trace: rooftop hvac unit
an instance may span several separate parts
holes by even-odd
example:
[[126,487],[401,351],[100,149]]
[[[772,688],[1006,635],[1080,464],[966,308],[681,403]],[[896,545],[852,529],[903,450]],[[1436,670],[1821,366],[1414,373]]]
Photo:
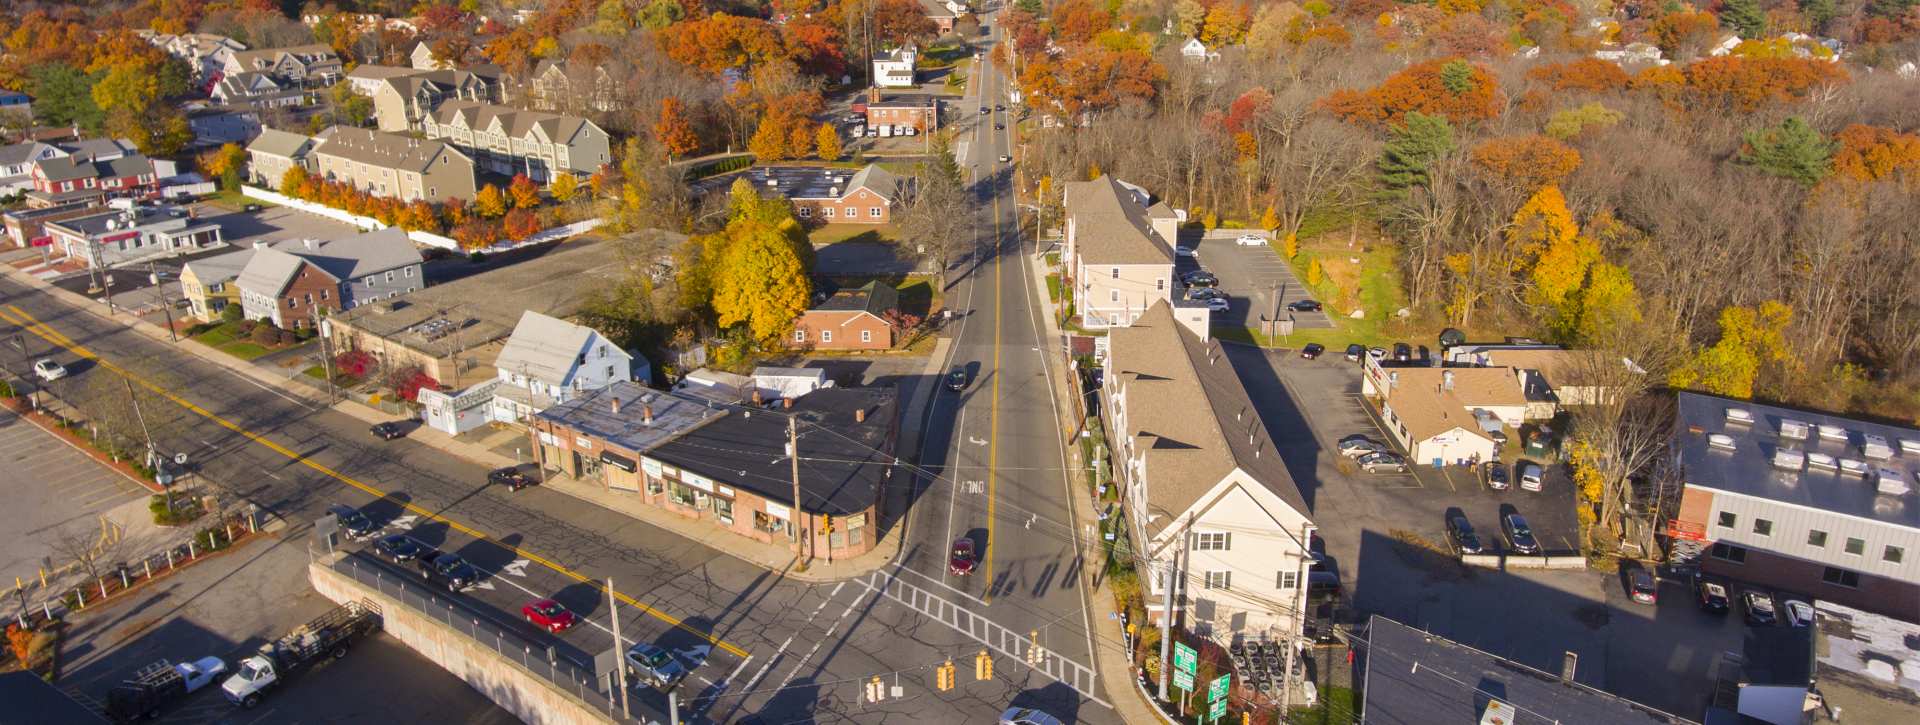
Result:
[[1837,441],[1846,441],[1848,437],[1847,431],[1843,426],[1822,424],[1818,426],[1818,435],[1822,440]]
[[1874,460],[1885,460],[1892,457],[1893,451],[1885,437],[1873,434],[1864,434],[1862,450],[1865,457]]
[[1837,463],[1835,457],[1827,454],[1815,452],[1808,452],[1806,455],[1807,464],[1809,468],[1828,470],[1833,470],[1837,468]]
[[1802,441],[1807,440],[1810,433],[1810,426],[1805,422],[1789,419],[1782,419],[1779,426],[1779,434],[1780,438]]
[[437,340],[447,336],[456,328],[450,320],[439,318],[421,324],[416,327],[416,332],[429,341]]
[[1709,446],[1713,448],[1732,451],[1736,448],[1736,441],[1731,435],[1717,434],[1711,434],[1707,437]]
[[1738,408],[1726,408],[1725,419],[1728,424],[1738,424],[1751,425],[1754,421],[1754,416],[1750,410]]
[[1911,490],[1906,481],[1902,472],[1894,469],[1882,467],[1877,471],[1876,489],[1879,493],[1898,496],[1906,494]]
[[1778,468],[1798,471],[1803,467],[1805,460],[1804,454],[1797,450],[1781,448],[1776,450],[1772,458],[1772,464]]
[[1903,438],[1898,441],[1899,447],[1902,453],[1908,455],[1920,455],[1920,440]]
[[1838,466],[1841,472],[1853,475],[1864,475],[1872,469],[1863,461],[1851,458],[1840,458],[1838,461]]

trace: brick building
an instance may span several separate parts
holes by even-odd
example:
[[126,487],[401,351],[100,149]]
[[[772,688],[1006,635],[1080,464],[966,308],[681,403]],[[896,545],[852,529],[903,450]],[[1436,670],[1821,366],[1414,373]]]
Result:
[[890,318],[890,313],[897,313],[899,306],[897,289],[875,280],[857,288],[839,290],[803,314],[794,326],[793,341],[796,346],[827,350],[886,350],[897,344],[897,328]]
[[893,211],[909,188],[911,180],[901,178],[875,165],[870,165],[856,172],[845,168],[810,166],[755,167],[742,175],[764,196],[780,195],[790,201],[798,218],[803,222],[867,224],[879,225],[891,223]]
[[920,134],[939,129],[939,105],[937,97],[929,95],[906,95],[884,96],[877,87],[869,89],[869,97],[865,109],[866,123],[869,128],[892,126],[896,132],[907,127],[915,128]]

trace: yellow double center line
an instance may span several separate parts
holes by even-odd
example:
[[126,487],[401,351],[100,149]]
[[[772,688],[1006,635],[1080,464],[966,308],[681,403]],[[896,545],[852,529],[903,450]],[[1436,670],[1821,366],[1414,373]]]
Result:
[[[7,305],[6,310],[0,312],[0,319],[18,325],[50,343],[65,349],[153,392],[180,406],[299,464],[378,498],[395,500],[406,510],[430,520],[442,523],[477,540],[484,540],[577,581],[608,591],[603,583],[549,559],[515,546],[506,545],[478,530],[409,502],[401,502],[379,489],[313,460],[199,406],[125,368],[103,358],[14,305]],[[704,639],[714,646],[740,657],[748,656],[746,651],[713,635],[690,627],[680,619],[638,601],[627,595],[613,591],[614,597],[663,622]]]

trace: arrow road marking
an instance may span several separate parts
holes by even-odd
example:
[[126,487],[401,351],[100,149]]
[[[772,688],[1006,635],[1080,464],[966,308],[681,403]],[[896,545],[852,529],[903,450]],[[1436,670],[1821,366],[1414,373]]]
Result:
[[517,559],[501,568],[503,573],[523,578],[527,576],[526,569],[530,565],[530,561],[526,559]]
[[415,515],[403,515],[394,519],[388,523],[387,528],[393,528],[410,529],[419,518]]
[[492,581],[487,580],[483,580],[474,584],[473,588],[489,590],[495,590],[496,588]]
[[969,435],[969,442],[974,445],[980,446],[984,446],[988,444],[987,440],[976,438]]

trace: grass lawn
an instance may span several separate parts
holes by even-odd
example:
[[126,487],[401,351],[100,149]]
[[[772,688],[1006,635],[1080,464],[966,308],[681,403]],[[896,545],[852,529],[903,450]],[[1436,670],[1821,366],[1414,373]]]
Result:
[[258,204],[264,207],[278,206],[270,202],[245,196],[238,190],[228,191],[222,190],[206,196],[206,202],[223,208],[237,211],[242,209],[248,204]]
[[890,243],[896,241],[894,236],[897,232],[892,225],[852,224],[826,224],[809,232],[809,240],[815,247],[847,242]]
[[1060,275],[1056,273],[1049,273],[1045,278],[1049,299],[1053,303],[1058,303],[1062,292],[1062,287]]
[[1349,723],[1353,721],[1353,714],[1357,705],[1355,693],[1352,689],[1335,686],[1328,686],[1318,691],[1319,700],[1314,708],[1295,708],[1287,715],[1286,722],[1295,725],[1329,725],[1333,723]]
[[250,361],[268,354],[272,350],[246,339],[237,338],[235,327],[230,323],[220,325],[198,335],[188,338],[205,345],[211,347],[243,360]]

